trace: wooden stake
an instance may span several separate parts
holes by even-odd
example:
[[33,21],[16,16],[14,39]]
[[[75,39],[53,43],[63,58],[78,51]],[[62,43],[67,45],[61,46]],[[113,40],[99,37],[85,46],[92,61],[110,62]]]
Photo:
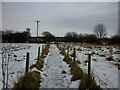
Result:
[[26,59],[26,66],[25,73],[28,73],[29,71],[29,52],[27,52]]
[[91,54],[88,54],[88,75],[90,75],[91,63]]
[[75,47],[74,49],[74,62],[75,60],[76,54],[75,51]]
[[40,58],[40,47],[38,47],[38,62]]

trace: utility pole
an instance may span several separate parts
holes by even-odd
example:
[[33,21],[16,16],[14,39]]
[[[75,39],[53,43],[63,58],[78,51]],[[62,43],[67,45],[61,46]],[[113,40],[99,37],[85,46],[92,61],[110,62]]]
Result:
[[38,36],[38,32],[39,22],[41,21],[36,21],[37,23],[37,38]]

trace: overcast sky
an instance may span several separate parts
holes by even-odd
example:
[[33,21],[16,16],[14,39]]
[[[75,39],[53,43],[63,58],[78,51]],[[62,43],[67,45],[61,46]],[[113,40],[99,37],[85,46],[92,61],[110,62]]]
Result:
[[27,27],[32,29],[31,30],[32,36],[36,36],[36,22],[34,21],[40,20],[39,29],[39,34],[40,36],[43,31],[48,31],[55,35],[56,36],[64,36],[65,33],[71,31],[77,32],[80,33],[93,33],[93,29],[96,24],[103,23],[106,27],[106,29],[108,33],[108,37],[117,33],[118,27],[118,3],[116,2],[74,2],[3,2],[2,5],[2,29],[5,30],[24,31]]

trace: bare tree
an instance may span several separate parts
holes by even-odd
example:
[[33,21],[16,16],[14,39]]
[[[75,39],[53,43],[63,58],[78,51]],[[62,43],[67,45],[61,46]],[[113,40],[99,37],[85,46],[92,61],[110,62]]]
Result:
[[78,38],[78,34],[75,32],[67,32],[64,36],[64,37],[73,38]]
[[106,30],[106,28],[104,24],[97,24],[96,26],[95,24],[94,31],[94,32],[98,39],[99,38],[100,39],[105,37],[107,35]]
[[11,49],[11,44],[7,45],[6,47],[5,43],[3,46],[2,44],[2,54],[1,52],[2,58],[2,68],[3,82],[3,89],[8,89],[8,85],[9,87],[8,83],[9,73],[8,69],[9,67],[8,68],[9,64],[10,56],[12,52]]

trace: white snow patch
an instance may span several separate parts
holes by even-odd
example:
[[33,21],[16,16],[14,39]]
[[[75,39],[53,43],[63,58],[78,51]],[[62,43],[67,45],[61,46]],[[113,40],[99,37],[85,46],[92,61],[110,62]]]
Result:
[[[49,52],[47,56],[44,60],[44,66],[42,70],[44,71],[41,73],[42,78],[42,82],[40,83],[40,87],[43,88],[68,88],[70,86],[71,82],[71,76],[69,72],[69,68],[68,66],[63,60],[64,57],[60,54],[59,53],[59,49],[56,47],[57,46],[52,44],[50,47]],[[61,72],[64,70],[66,72],[65,74]]]

